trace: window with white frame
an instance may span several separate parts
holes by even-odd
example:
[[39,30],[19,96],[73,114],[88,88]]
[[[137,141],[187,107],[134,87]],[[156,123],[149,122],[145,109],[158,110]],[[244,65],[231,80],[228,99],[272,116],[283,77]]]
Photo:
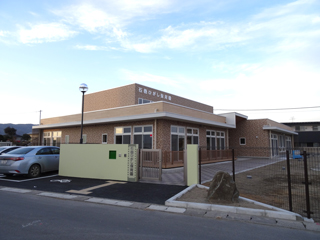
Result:
[[149,126],[135,126],[133,131],[134,137],[134,144],[138,144],[139,145],[139,149],[152,149],[152,127],[151,125]]
[[224,150],[225,148],[225,132],[220,131],[216,131],[217,148],[217,150]]
[[57,146],[59,147],[61,142],[61,138],[62,132],[60,131],[54,131],[56,132],[52,132],[52,146]]
[[107,134],[102,134],[102,142],[103,144],[107,144],[107,140],[108,140]]
[[278,155],[278,135],[276,134],[271,134],[271,142],[272,152],[272,156],[274,156]]
[[115,130],[115,143],[118,144],[131,144],[131,127],[116,127]]
[[283,135],[279,135],[278,142],[279,140],[278,144],[279,142],[279,148],[280,152],[284,152],[286,148],[285,141],[285,136]]
[[183,151],[185,148],[185,129],[184,127],[176,126],[171,126],[171,151]]
[[221,131],[206,130],[207,144],[207,150],[221,150],[225,149],[225,132]]
[[138,98],[138,104],[143,104],[150,103],[153,101],[145,99],[142,98]]
[[199,130],[195,128],[187,128],[187,144],[199,144]]
[[206,131],[207,145],[207,150],[215,150],[216,148],[216,142],[215,131],[208,130]]
[[238,140],[240,141],[240,145],[246,145],[246,138],[244,137],[242,137]]
[[43,145],[46,146],[51,146],[51,136],[52,138],[51,132],[44,132],[43,135]]

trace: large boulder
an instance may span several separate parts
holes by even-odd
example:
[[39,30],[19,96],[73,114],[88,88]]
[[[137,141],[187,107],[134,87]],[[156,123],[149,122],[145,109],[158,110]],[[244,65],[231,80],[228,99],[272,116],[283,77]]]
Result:
[[239,202],[239,191],[238,191],[235,183],[229,173],[221,171],[219,171],[213,178],[213,179],[210,184],[210,187],[208,192],[207,199],[210,203],[217,202]]

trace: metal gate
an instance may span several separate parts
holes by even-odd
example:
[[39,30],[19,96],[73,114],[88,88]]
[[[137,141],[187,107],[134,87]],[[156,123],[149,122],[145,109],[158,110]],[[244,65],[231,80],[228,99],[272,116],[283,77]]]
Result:
[[141,149],[140,152],[140,164],[139,173],[140,179],[152,179],[161,181],[162,179],[162,158],[161,149]]

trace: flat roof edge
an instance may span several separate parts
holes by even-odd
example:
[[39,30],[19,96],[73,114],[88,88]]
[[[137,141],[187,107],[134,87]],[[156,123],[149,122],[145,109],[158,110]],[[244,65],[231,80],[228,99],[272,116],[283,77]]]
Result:
[[292,134],[297,135],[299,134],[296,132],[281,128],[272,126],[263,126],[263,130],[272,130],[280,132]]
[[[129,117],[127,116],[120,117],[108,118],[89,120],[85,120],[83,123],[85,125],[95,124],[110,123],[122,121],[146,120],[150,119],[169,118],[178,119],[178,120],[191,122],[216,126],[228,128],[235,128],[235,126],[229,124],[213,121],[202,119],[192,117],[168,112],[161,112],[157,113],[153,113],[137,115],[133,115]],[[77,122],[60,123],[56,124],[51,124],[35,126],[34,125],[33,129],[37,129],[56,128],[61,127],[78,126],[82,123],[80,121],[75,121]]]

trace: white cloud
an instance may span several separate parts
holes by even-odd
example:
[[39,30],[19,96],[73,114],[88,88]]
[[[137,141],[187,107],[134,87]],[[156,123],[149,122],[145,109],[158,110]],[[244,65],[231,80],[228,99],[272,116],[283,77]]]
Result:
[[101,50],[106,51],[113,50],[117,50],[117,49],[110,47],[101,46],[91,45],[76,45],[75,47],[76,49],[87,50],[96,51]]
[[32,25],[31,24],[30,29],[25,29],[21,27],[18,33],[20,42],[25,43],[34,43],[53,42],[65,40],[75,35],[77,32],[71,30],[65,25],[61,23],[49,23],[47,24],[42,24]]
[[254,17],[255,19],[268,18],[273,18],[286,15],[291,13],[298,12],[303,8],[304,8],[309,5],[309,6],[317,2],[315,1],[317,0],[296,0],[298,1],[291,2],[287,4],[274,6],[275,7],[268,8],[264,10],[260,13],[255,15]]
[[53,12],[61,16],[67,23],[79,26],[79,27],[84,29],[89,32],[93,33],[107,28],[113,25],[117,25],[117,21],[115,17],[109,15],[103,11],[92,6],[88,4],[81,4],[83,5],[72,6],[68,8],[58,11]]
[[6,36],[8,32],[4,31],[0,31],[0,37],[2,37]]
[[160,49],[175,49],[189,51],[191,50],[202,51],[222,50],[231,47],[246,46],[259,51],[289,51],[304,48],[320,37],[319,24],[320,23],[318,14],[312,12],[314,0],[300,0],[292,3],[264,10],[260,14],[254,15],[245,20],[238,22],[225,21],[209,22],[202,21],[198,23],[183,24],[176,26],[170,26],[158,32],[161,36],[147,39],[143,38],[127,41],[123,46],[129,49],[144,53],[156,52]]
[[283,106],[285,107],[310,106],[310,98],[307,96],[318,96],[318,99],[312,99],[312,102],[320,102],[320,89],[313,87],[318,85],[318,82],[320,78],[320,73],[307,68],[296,62],[288,62],[277,65],[260,67],[260,70],[252,74],[246,74],[240,73],[237,77],[228,79],[217,79],[200,81],[199,86],[201,90],[210,93],[214,96],[214,93],[221,91],[227,93],[232,93],[233,98],[228,95],[228,98],[219,99],[220,105],[226,106],[223,108],[235,108],[239,109],[244,108],[263,108]]

